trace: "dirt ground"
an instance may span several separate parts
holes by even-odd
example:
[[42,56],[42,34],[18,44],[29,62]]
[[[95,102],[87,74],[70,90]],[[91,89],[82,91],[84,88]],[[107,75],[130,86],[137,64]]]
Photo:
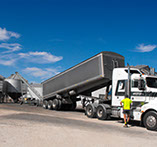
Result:
[[106,121],[102,121],[95,119],[90,119],[85,116],[82,110],[78,109],[75,111],[56,111],[46,110],[41,107],[30,106],[25,104],[24,105],[12,104],[0,104],[0,147],[90,147],[88,146],[97,147],[108,147],[112,146],[123,147],[127,147],[131,146],[138,147],[149,147],[147,146],[156,147],[157,145],[157,131],[148,131],[146,128],[140,127],[139,123],[135,122],[132,122],[129,128],[124,128],[123,125],[122,120],[117,119],[113,119]]

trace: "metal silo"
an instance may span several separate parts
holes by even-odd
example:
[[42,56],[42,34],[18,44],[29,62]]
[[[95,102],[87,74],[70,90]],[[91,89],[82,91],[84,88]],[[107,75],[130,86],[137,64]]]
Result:
[[17,79],[5,79],[6,91],[6,93],[15,101],[13,102],[17,102],[19,97],[22,95],[22,81]]

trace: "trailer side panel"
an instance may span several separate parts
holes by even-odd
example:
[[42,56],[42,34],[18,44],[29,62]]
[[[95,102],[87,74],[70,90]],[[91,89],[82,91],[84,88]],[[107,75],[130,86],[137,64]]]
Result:
[[49,98],[55,96],[55,94],[60,94],[65,96],[70,90],[74,90],[79,94],[86,92],[89,90],[90,93],[92,89],[94,89],[99,88],[107,83],[112,80],[112,71],[114,67],[120,67],[124,66],[124,57],[118,54],[111,52],[103,52],[96,55],[67,70],[43,82],[43,94],[44,98]]

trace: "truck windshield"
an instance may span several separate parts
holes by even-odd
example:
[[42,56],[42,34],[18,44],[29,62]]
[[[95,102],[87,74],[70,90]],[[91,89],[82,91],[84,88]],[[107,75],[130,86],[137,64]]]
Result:
[[157,78],[146,77],[148,78],[146,78],[147,86],[153,88],[157,88]]

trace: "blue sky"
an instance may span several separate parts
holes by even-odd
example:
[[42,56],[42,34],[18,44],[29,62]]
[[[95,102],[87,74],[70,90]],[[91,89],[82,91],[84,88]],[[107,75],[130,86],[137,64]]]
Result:
[[138,65],[143,64],[148,65],[157,69],[156,59],[157,55],[157,8],[156,10],[157,1],[153,0],[107,0],[39,0],[0,0],[0,54],[1,52],[0,61],[0,74],[6,77],[17,71],[30,82],[40,82],[96,54],[102,51],[111,51],[119,53],[125,57],[125,63],[129,63],[131,65]]

